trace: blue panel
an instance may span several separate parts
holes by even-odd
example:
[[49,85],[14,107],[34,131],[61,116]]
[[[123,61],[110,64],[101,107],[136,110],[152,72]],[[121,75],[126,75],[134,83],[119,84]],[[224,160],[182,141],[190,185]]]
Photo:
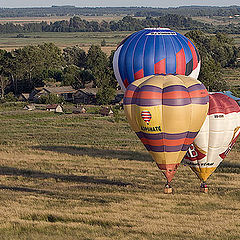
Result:
[[178,35],[175,35],[171,36],[172,41],[176,52],[177,54],[183,47],[177,36]]
[[164,39],[165,39],[166,55],[167,55],[166,60],[166,74],[175,74],[176,72],[176,54],[174,46],[172,40],[171,41],[172,36],[165,36]]
[[144,72],[144,76],[154,75],[154,62],[155,44],[155,36],[153,35],[149,35],[151,36],[148,36],[145,46],[144,55],[144,66],[143,68]]
[[196,52],[198,63],[200,61],[200,57],[198,51],[196,47],[191,40],[189,40],[192,44]]
[[[134,77],[134,70],[133,66],[134,54],[135,49],[140,37],[141,37],[139,33],[131,42],[128,47],[125,58],[125,65],[127,77],[129,83],[133,82],[135,80]],[[141,34],[143,34],[142,32]]]
[[127,50],[130,44],[133,39],[138,38],[136,37],[142,33],[142,31],[138,32],[137,32],[133,34],[129,37],[128,38],[124,43],[120,52],[118,60],[118,63],[120,75],[122,79],[123,82],[127,77],[126,64],[125,60],[127,51]]
[[134,53],[134,73],[138,72],[139,70],[143,69],[143,62],[144,48],[147,37],[146,34],[148,33],[145,31],[146,32],[142,35],[137,43]]
[[177,36],[183,47],[185,55],[186,63],[186,64],[192,60],[193,59],[190,47],[189,48],[188,42],[189,40],[184,36],[178,33],[177,32]]
[[166,59],[166,52],[164,40],[162,35],[158,35],[157,37],[156,35],[155,46],[155,57],[154,62],[155,64],[164,59],[165,57]]

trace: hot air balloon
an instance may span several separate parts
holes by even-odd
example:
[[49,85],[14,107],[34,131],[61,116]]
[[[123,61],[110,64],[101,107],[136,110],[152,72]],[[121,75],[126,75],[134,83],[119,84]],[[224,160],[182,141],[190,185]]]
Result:
[[124,100],[124,110],[131,127],[135,132],[151,155],[156,162],[158,167],[162,170],[167,180],[166,189],[171,189],[170,182],[171,182],[179,164],[186,153],[189,147],[193,142],[207,115],[208,109],[208,93],[204,85],[194,78],[180,75],[175,76],[171,75],[166,76],[160,75],[150,76],[135,81],[129,85],[125,93]]
[[191,167],[191,168],[202,182],[201,185],[201,191],[207,192],[207,186],[205,182],[231,150],[234,144],[235,144],[240,133],[240,108],[238,104],[231,98],[223,94],[219,93],[209,94],[209,110],[208,115],[201,129],[186,155],[183,162]]
[[115,53],[113,62],[114,72],[119,84],[124,91],[127,87],[127,86],[136,80],[151,75],[161,74],[166,75],[172,74],[173,75],[179,74],[189,76],[197,79],[200,69],[200,58],[197,50],[193,43],[186,37],[178,33],[167,28],[146,28],[129,36],[120,44]]

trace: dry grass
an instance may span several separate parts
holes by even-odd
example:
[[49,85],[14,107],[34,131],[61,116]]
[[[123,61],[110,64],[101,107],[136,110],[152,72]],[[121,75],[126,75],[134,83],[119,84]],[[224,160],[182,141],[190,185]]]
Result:
[[[18,17],[0,18],[0,24],[10,23],[17,24],[23,24],[21,25],[28,23],[39,23],[43,21],[48,23],[53,22],[65,20],[68,20],[72,17],[70,16],[50,16],[48,17]],[[98,16],[87,16],[79,15],[80,18],[89,21],[95,21],[99,22],[104,21],[110,22],[111,21],[117,21],[122,19],[125,15],[118,15],[108,14],[110,15]]]
[[11,106],[0,106],[1,133],[0,146],[0,198],[1,202],[0,209],[0,239],[71,239],[110,239],[234,239],[240,239],[240,192],[239,188],[240,178],[239,152],[235,149],[220,168],[209,180],[210,190],[209,194],[201,194],[198,188],[200,183],[187,167],[181,166],[178,171],[173,182],[176,191],[174,195],[163,195],[164,178],[159,171],[141,144],[129,128],[123,117],[120,123],[114,123],[113,118],[103,117],[95,115],[55,115],[51,113],[38,111],[34,112],[23,111],[19,105]]

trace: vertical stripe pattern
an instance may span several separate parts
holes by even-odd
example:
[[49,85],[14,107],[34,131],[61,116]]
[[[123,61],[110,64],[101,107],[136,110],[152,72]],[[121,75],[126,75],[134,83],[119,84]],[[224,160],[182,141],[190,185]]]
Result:
[[200,59],[196,48],[191,41],[184,36],[172,30],[164,28],[147,28],[133,34],[126,38],[119,46],[115,54],[114,61],[114,71],[117,79],[121,87],[125,89],[130,84],[136,80],[147,76],[159,74],[167,75],[171,74],[176,75],[180,74],[188,76],[193,72],[197,79],[200,68]]

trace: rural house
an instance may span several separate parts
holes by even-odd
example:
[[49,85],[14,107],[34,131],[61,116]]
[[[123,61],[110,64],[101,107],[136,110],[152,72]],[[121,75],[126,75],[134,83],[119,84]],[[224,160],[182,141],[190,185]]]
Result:
[[28,93],[22,93],[18,98],[18,100],[24,102],[28,102],[30,94]]
[[32,111],[36,109],[35,105],[31,104],[24,106],[23,110],[24,109],[25,110]]
[[86,109],[83,107],[75,107],[77,108],[73,109],[72,113],[75,114],[85,114],[86,113]]
[[108,107],[102,107],[100,111],[100,114],[103,116],[108,116],[113,115],[113,111]]
[[87,88],[83,89],[78,89],[76,93],[74,95],[74,103],[80,104],[78,103],[85,104],[95,104],[96,102],[96,96],[98,89],[99,88]]
[[113,99],[112,104],[123,104],[124,92],[122,90],[118,90],[114,100]]
[[50,104],[52,105],[47,105],[46,110],[47,108],[47,111],[58,113],[63,113],[63,107],[61,105],[57,104]]
[[44,87],[40,90],[34,89],[32,93],[30,94],[31,96],[31,100],[35,102],[37,102],[40,97],[40,96],[44,95],[46,96],[50,94],[56,94],[57,96],[61,96],[63,97],[65,101],[72,102],[74,99],[74,97],[73,97],[76,92],[77,91],[70,86],[63,86],[61,87]]

